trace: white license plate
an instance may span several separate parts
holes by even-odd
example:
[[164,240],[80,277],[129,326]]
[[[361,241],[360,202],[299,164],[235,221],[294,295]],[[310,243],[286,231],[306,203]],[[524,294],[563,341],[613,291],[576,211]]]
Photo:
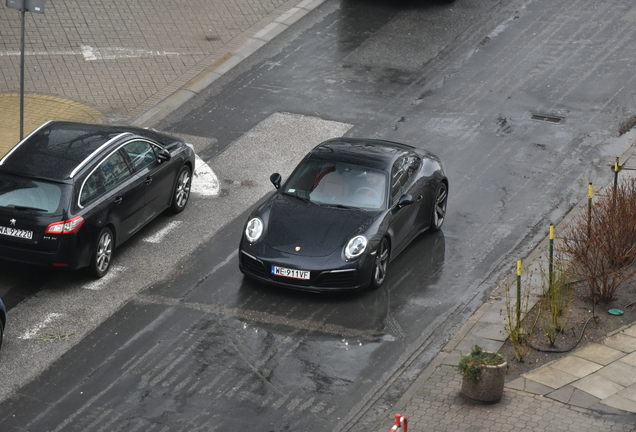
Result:
[[33,235],[33,231],[25,230],[9,227],[0,226],[0,235],[3,235],[15,237],[28,239],[32,239]]
[[305,280],[310,280],[310,271],[291,269],[275,266],[271,266],[271,273],[278,276],[296,279]]

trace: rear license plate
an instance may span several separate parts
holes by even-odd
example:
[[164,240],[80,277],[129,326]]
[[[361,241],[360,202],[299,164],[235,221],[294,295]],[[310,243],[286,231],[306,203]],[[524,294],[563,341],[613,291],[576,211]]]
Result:
[[28,239],[32,239],[33,235],[33,231],[25,230],[9,227],[0,226],[0,235],[4,235],[8,236],[21,238]]
[[305,280],[310,280],[310,271],[291,269],[275,266],[271,266],[271,273],[278,276],[296,279]]

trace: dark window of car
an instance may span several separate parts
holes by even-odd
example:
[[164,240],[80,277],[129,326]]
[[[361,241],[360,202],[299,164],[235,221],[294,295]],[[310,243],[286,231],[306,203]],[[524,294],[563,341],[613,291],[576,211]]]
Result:
[[396,202],[402,194],[406,193],[415,175],[420,166],[421,162],[420,158],[414,155],[406,155],[397,160],[392,167],[391,178],[391,192],[392,202]]
[[139,140],[130,142],[123,146],[124,151],[127,153],[131,161],[133,168],[136,172],[157,161],[157,158],[152,144],[146,141],[141,141]]
[[410,155],[408,158],[408,166],[407,170],[408,180],[409,183],[413,181],[415,176],[417,172],[420,168],[421,163],[421,159],[418,156],[414,155]]
[[132,175],[131,174],[130,170],[122,154],[118,151],[116,151],[107,158],[98,168],[103,176],[103,182],[106,191],[110,190]]
[[31,210],[46,213],[55,213],[59,208],[62,195],[61,185],[54,183],[40,180],[36,180],[2,173],[0,176],[0,206],[20,209],[25,210]]
[[81,191],[80,198],[80,205],[84,206],[89,203],[95,198],[105,191],[102,178],[101,170],[97,169],[87,179],[84,184]]
[[401,195],[406,182],[407,174],[407,168],[408,162],[406,157],[402,157],[393,164],[391,175],[391,192],[392,202],[396,202]]

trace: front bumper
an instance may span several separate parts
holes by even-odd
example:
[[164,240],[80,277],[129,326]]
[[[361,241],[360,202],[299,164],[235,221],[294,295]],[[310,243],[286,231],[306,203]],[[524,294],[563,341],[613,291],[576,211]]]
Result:
[[[264,283],[292,289],[314,292],[328,292],[366,288],[370,285],[374,258],[369,253],[354,261],[337,266],[327,260],[323,265],[320,260],[313,257],[297,256],[292,257],[280,256],[272,259],[254,256],[240,247],[239,252],[239,270],[247,276]],[[288,268],[310,271],[310,280],[305,280],[288,278],[272,274],[272,266],[278,266]]]

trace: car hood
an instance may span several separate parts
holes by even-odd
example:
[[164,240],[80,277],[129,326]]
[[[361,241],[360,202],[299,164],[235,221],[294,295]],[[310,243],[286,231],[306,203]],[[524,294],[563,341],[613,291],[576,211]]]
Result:
[[342,248],[352,236],[361,232],[369,226],[379,213],[362,210],[331,207],[309,203],[296,198],[277,194],[272,200],[268,223],[266,242],[270,248],[286,253],[299,255],[320,257],[329,255]]

